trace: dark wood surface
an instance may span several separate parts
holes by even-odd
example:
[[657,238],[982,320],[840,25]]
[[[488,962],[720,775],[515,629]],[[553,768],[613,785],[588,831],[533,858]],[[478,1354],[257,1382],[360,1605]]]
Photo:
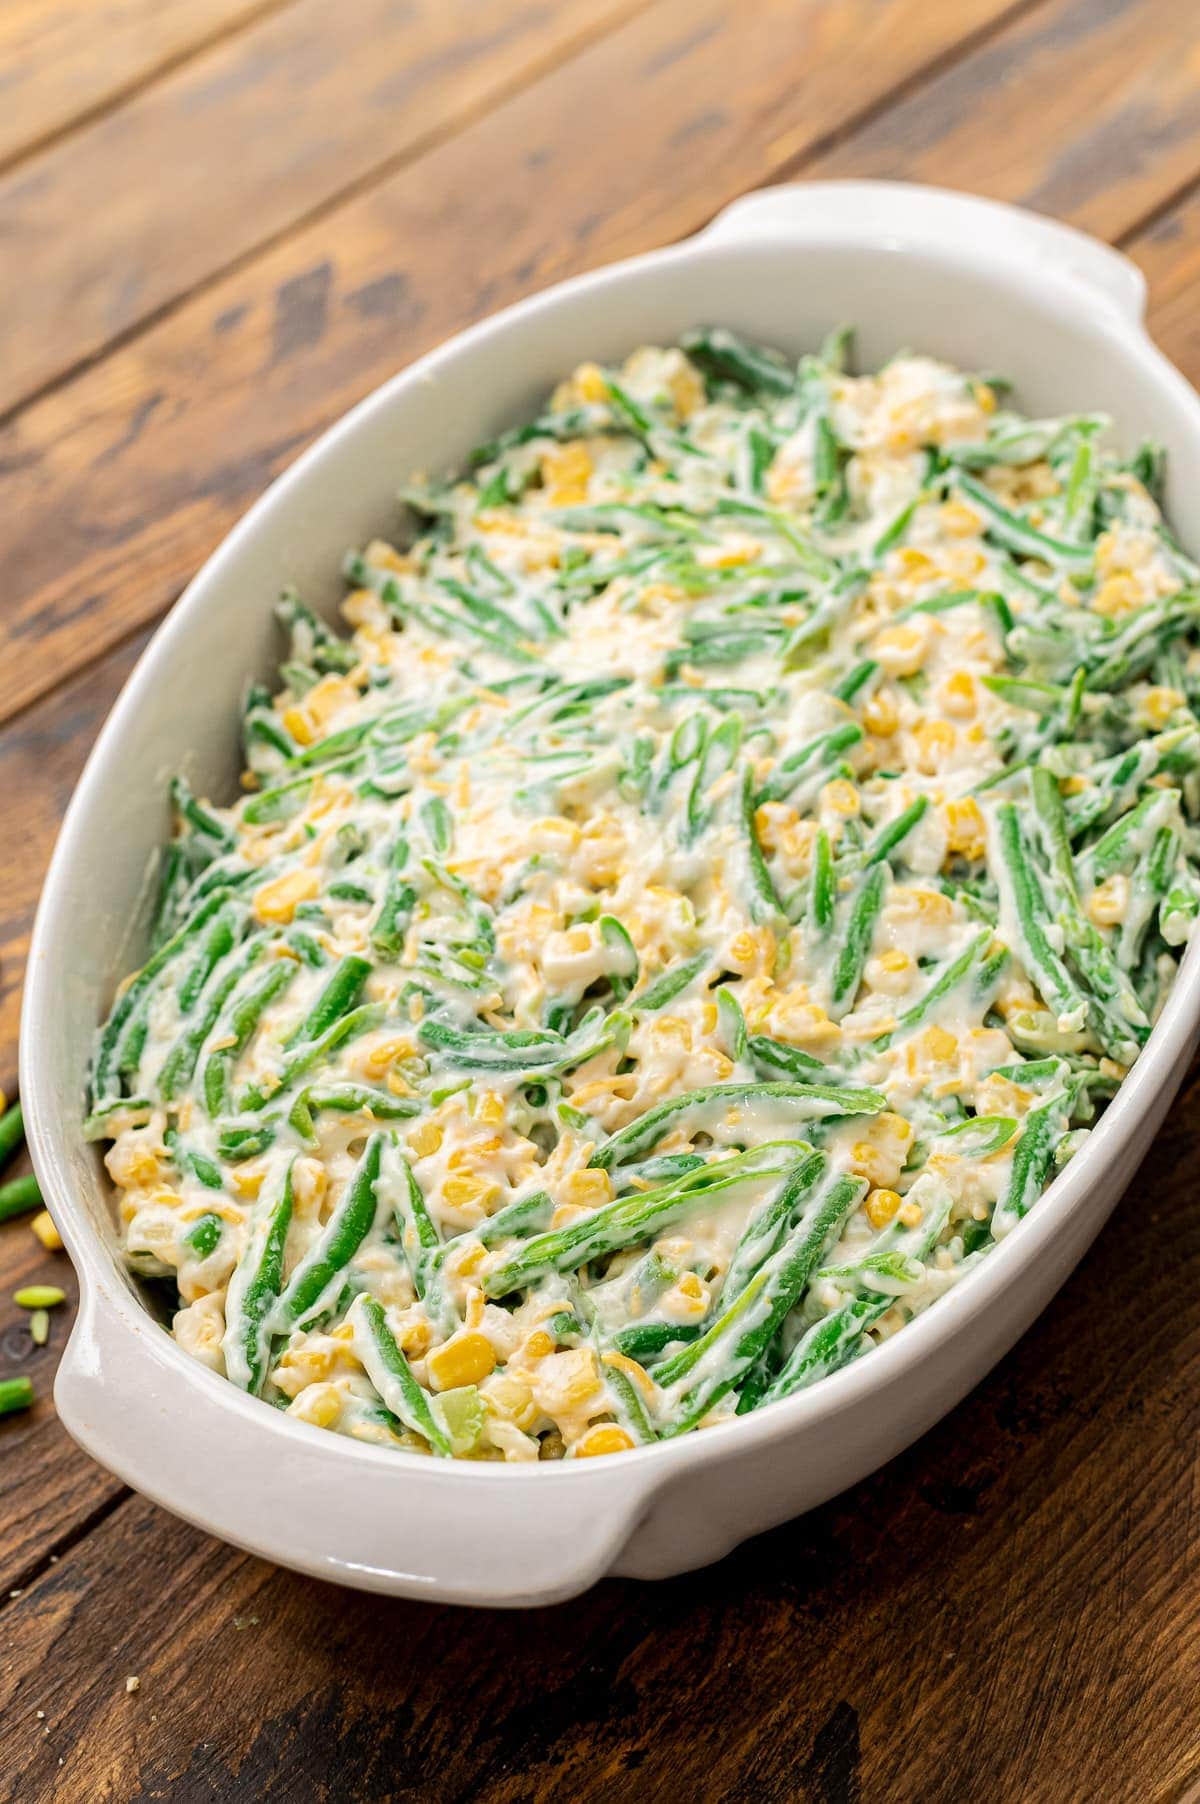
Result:
[[[939,181],[1034,205],[1112,239],[1146,270],[1155,336],[1192,379],[1200,382],[1200,13],[1177,0],[347,0],[11,0],[0,12],[0,215],[7,258],[0,391],[0,825],[8,855],[0,898],[0,1076],[12,1077],[23,957],[45,860],[85,752],[153,624],[248,502],[322,427],[384,376],[465,323],[558,277],[693,231],[746,187],[793,176],[875,174]],[[0,1798],[75,1800],[799,1800],[803,1803],[1174,1804],[1200,1796],[1200,1210],[1195,1199],[1200,1083],[1193,1078],[1111,1226],[1024,1342],[963,1405],[909,1452],[836,1502],[743,1548],[713,1569],[658,1586],[606,1581],[578,1602],[524,1616],[454,1612],[337,1592],[222,1547],[131,1494],[73,1447],[55,1420],[50,1383],[70,1316],[59,1310],[50,1347],[33,1350],[10,1292],[34,1278],[73,1286],[64,1255],[44,1254],[23,1222],[0,1227],[0,1374],[32,1373],[37,1407],[0,1425]]]

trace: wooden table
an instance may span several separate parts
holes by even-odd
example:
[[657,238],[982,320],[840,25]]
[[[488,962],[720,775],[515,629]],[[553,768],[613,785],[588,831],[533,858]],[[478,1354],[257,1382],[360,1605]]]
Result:
[[[393,370],[468,322],[551,280],[695,230],[741,189],[797,175],[886,175],[944,182],[1032,205],[1106,236],[1150,277],[1153,329],[1170,356],[1200,382],[1200,18],[1186,0],[344,0],[10,0],[0,12],[0,201],[6,278],[0,392],[0,670],[4,1070],[13,1071],[22,957],[53,832],[94,734],[156,621],[249,501],[327,422]],[[75,1449],[58,1426],[49,1393],[67,1314],[35,1351],[9,1295],[21,1280],[72,1281],[64,1256],[43,1254],[24,1223],[0,1229],[0,1373],[29,1370],[40,1401],[0,1430],[0,1793],[25,1800],[697,1799],[1152,1804],[1191,1797],[1200,1778],[1197,1385],[1200,1372],[1200,1216],[1193,1180],[1200,1098],[1192,1080],[1114,1223],[1017,1352],[921,1444],[843,1498],[698,1574],[659,1586],[607,1581],[579,1602],[521,1617],[459,1613],[344,1593],[226,1549],[132,1495]]]

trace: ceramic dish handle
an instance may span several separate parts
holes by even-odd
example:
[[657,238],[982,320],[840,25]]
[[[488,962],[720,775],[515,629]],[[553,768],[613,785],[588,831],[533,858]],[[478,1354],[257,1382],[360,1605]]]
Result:
[[631,1473],[624,1460],[586,1461],[568,1472],[466,1465],[449,1482],[440,1462],[350,1441],[332,1459],[329,1433],[296,1421],[248,1397],[183,1353],[132,1294],[108,1277],[82,1284],[79,1311],[56,1377],[55,1400],[62,1423],[82,1447],[136,1489],[206,1530],[266,1558],[283,1556],[291,1566],[328,1580],[418,1598],[490,1606],[542,1605],[577,1594],[610,1570],[659,1487],[642,1468]]
[[882,242],[953,248],[965,245],[1007,261],[1040,269],[1076,284],[1129,324],[1140,325],[1145,311],[1146,283],[1141,271],[1125,256],[1077,229],[1020,208],[948,190],[904,183],[853,180],[782,185],[747,194],[721,212],[703,234],[706,239],[736,242],[782,238],[834,240],[843,235],[861,244],[865,234]]

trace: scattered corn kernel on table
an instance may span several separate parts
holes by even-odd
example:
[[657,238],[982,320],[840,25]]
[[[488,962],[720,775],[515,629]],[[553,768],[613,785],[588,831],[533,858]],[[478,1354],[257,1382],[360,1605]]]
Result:
[[[266,482],[353,400],[448,333],[549,281],[694,230],[744,188],[795,176],[880,175],[951,183],[1053,212],[1121,245],[1150,278],[1155,336],[1200,383],[1200,68],[1190,10],[1173,0],[594,0],[529,7],[512,0],[360,0],[335,11],[314,0],[13,0],[0,20],[0,200],[11,250],[1,394],[0,525],[6,580],[0,616],[0,802],[10,854],[3,906],[4,1076],[14,1074],[22,957],[55,829],[92,739],[150,632],[190,575]],[[472,1615],[342,1593],[223,1547],[130,1493],[73,1447],[57,1423],[50,1392],[75,1290],[68,1264],[18,1219],[0,1226],[0,1380],[29,1376],[35,1405],[0,1422],[0,1774],[24,1800],[679,1798],[1063,1801],[1158,1804],[1200,1796],[1195,1389],[1200,1370],[1200,1219],[1191,1178],[1200,1095],[1191,1077],[1131,1195],[1044,1318],[982,1387],[917,1446],[851,1493],[699,1574],[655,1587],[610,1580],[576,1603],[524,1616]],[[35,1335],[14,1294],[31,1285],[67,1290]]]

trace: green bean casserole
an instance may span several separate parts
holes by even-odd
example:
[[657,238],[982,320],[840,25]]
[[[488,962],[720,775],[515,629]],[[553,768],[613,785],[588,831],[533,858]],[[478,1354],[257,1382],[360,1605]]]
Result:
[[245,794],[221,807],[176,781],[149,959],[122,987],[95,1044],[89,1133],[105,1140],[128,1261],[166,1289],[178,1343],[216,1372],[310,1425],[434,1456],[514,1461],[602,1455],[676,1436],[787,1397],[858,1358],[938,1300],[1013,1230],[1076,1149],[1152,1031],[1197,914],[1199,576],[1159,514],[1160,453],[1146,444],[1128,462],[1104,447],[1103,417],[1027,418],[1008,406],[1005,384],[905,352],[874,374],[851,375],[846,332],[797,363],[712,328],[609,369],[582,364],[533,421],[478,449],[465,476],[406,488],[395,537],[348,556],[343,637],[288,591],[277,610],[288,642],[276,692],[253,686],[244,705]]

